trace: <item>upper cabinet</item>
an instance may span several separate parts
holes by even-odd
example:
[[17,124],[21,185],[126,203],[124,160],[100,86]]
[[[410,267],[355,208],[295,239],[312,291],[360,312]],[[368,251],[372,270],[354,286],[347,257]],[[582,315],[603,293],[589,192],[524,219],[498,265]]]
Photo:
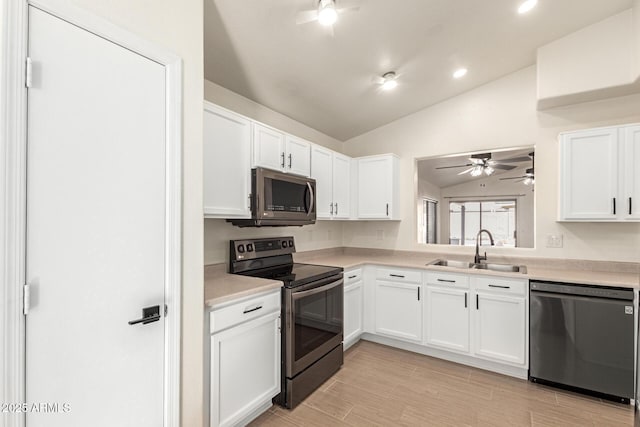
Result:
[[640,168],[637,163],[640,159],[640,124],[630,126],[610,127],[563,133],[560,137],[560,170],[559,221],[627,221],[640,220],[640,189]]
[[357,160],[358,197],[358,219],[400,219],[399,208],[399,176],[398,157],[393,154],[362,157]]
[[251,158],[251,123],[248,119],[205,101],[204,108],[203,127],[204,183],[204,216],[210,218],[251,218],[250,201],[251,184],[250,180]]
[[317,216],[318,219],[348,219],[350,216],[350,168],[351,159],[341,154],[317,145],[313,145],[311,152],[311,177],[316,180]]
[[253,127],[253,166],[258,166],[289,173],[305,176],[310,176],[310,151],[311,143],[290,135],[285,134],[269,127],[254,122]]

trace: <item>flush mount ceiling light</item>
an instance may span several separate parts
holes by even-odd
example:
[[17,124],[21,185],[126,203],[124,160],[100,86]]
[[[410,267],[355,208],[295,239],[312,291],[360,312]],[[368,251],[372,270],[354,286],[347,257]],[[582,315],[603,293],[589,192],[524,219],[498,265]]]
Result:
[[395,72],[386,72],[382,77],[382,81],[381,86],[383,90],[390,90],[395,88],[398,84],[397,80],[397,76]]
[[519,14],[523,14],[528,12],[532,10],[537,4],[539,0],[526,0],[519,6],[518,11]]
[[463,77],[467,74],[468,70],[465,68],[459,68],[461,69],[457,69],[453,74],[453,78],[458,79],[462,78]]
[[318,21],[321,25],[327,26],[331,26],[337,21],[338,15],[335,5],[335,0],[320,0],[318,4],[318,13],[317,17]]

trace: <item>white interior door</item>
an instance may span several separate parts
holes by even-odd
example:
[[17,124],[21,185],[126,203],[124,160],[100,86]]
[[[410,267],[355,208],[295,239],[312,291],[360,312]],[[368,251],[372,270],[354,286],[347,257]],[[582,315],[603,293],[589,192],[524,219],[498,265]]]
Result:
[[[31,6],[29,13],[29,54],[33,62],[33,85],[28,91],[27,260],[26,277],[32,288],[31,308],[26,318],[26,402],[59,403],[58,413],[43,412],[27,414],[27,426],[163,426],[165,243],[166,188],[165,181],[165,68],[157,63]],[[141,317],[141,308],[160,305],[161,320],[153,323],[131,325],[127,322]]]

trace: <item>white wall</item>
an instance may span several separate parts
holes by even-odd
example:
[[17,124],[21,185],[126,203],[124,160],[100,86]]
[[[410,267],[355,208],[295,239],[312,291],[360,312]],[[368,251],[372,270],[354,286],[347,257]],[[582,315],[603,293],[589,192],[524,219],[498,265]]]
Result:
[[[206,219],[204,230],[204,261],[205,265],[228,262],[228,250],[229,240],[233,239],[287,236],[292,234],[295,238],[297,251],[303,251],[338,247],[342,246],[343,223],[339,221],[319,221],[315,224],[302,227],[239,228],[219,219]],[[341,150],[341,142],[290,118],[209,81],[205,81],[205,100],[212,102],[253,119],[337,151]]]
[[[493,248],[488,250],[489,256],[493,253],[564,258],[626,261],[637,262],[640,258],[640,224],[625,224],[557,223],[558,132],[614,124],[640,122],[640,94],[590,103],[579,104],[542,112],[536,111],[536,69],[532,66],[504,77],[491,83],[418,112],[345,142],[344,153],[354,156],[368,155],[392,151],[400,156],[400,190],[401,210],[404,216],[401,222],[372,222],[344,225],[344,246],[427,251],[443,250],[439,245],[418,245],[415,238],[415,180],[414,159],[457,153],[475,152],[497,148],[536,145],[536,249]],[[547,234],[563,234],[565,247],[559,249],[545,248]],[[450,248],[454,251],[471,255],[471,248]]]
[[[183,230],[182,355],[182,376],[181,417],[183,426],[203,426],[203,255],[202,184],[202,128],[203,70],[203,0],[166,0],[158,2],[150,2],[146,0],[71,0],[76,4],[148,40],[166,48],[182,58],[183,65]],[[105,408],[105,410],[117,410],[117,408]]]

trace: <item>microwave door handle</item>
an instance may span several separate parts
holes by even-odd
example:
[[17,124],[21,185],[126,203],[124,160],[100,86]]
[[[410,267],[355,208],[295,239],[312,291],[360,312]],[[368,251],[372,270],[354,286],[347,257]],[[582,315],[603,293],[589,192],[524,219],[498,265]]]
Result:
[[312,211],[313,213],[314,203],[314,193],[313,188],[309,182],[306,183],[309,191],[310,197],[309,210],[308,208],[307,216],[311,215]]
[[294,300],[296,300],[316,294],[324,292],[330,290],[343,284],[343,279],[340,279],[336,281],[323,286],[304,291],[294,292],[291,295]]

